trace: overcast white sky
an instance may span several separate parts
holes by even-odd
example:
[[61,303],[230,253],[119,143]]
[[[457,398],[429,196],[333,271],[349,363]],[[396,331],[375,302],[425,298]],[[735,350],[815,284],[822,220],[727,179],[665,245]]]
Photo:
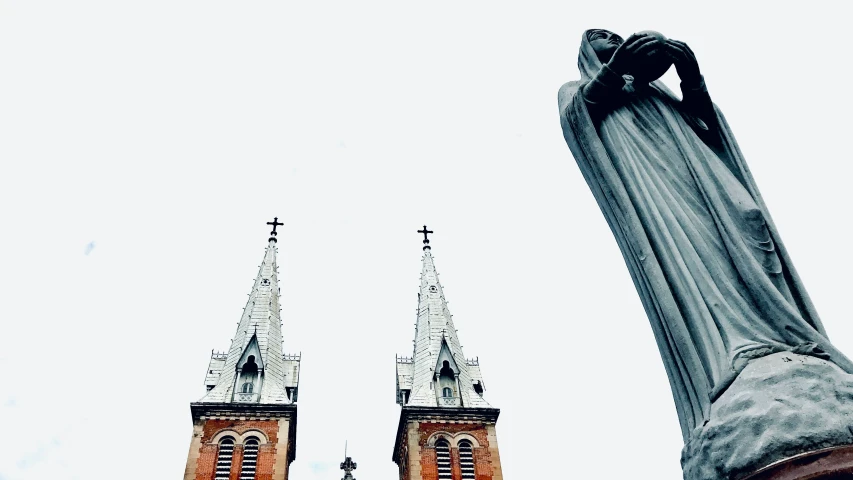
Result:
[[466,355],[480,358],[490,403],[502,410],[497,430],[505,478],[680,478],[681,437],[669,386],[650,328],[615,242],[561,135],[556,106],[557,88],[578,76],[575,60],[582,30],[606,27],[622,34],[653,28],[693,46],[714,99],[727,115],[796,265],[836,345],[853,355],[853,324],[850,320],[850,113],[853,109],[848,16],[831,2],[688,2],[284,1],[0,1],[0,372],[0,480],[181,478],[191,435],[189,403],[201,397],[210,349],[227,349],[262,256],[271,217],[284,221],[279,243],[285,351],[303,353],[294,480],[337,479],[346,439],[360,480],[397,479],[391,456],[400,408],[394,402],[394,354],[411,354],[421,251],[417,229],[425,223],[434,230],[433,251]]

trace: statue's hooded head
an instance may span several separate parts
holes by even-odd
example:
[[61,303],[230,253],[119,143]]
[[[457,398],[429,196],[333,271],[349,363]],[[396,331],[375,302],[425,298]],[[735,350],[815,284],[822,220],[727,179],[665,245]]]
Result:
[[619,35],[603,29],[591,29],[584,32],[582,39],[578,60],[578,66],[582,77],[587,80],[592,79],[602,67],[602,65],[608,62],[615,51],[624,41]]

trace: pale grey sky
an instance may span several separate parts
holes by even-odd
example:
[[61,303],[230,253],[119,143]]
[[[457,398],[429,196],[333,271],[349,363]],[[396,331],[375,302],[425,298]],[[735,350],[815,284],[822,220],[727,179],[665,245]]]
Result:
[[681,436],[666,376],[647,320],[611,234],[561,135],[555,100],[560,84],[579,77],[575,63],[582,30],[606,27],[622,34],[653,28],[693,46],[713,98],[729,120],[796,265],[834,343],[853,355],[853,326],[849,311],[851,259],[849,114],[853,108],[847,15],[833,2],[624,2],[187,1],[0,1],[0,205],[3,225],[0,240],[0,372],[0,480],[151,478],[181,478],[191,435],[189,403],[201,397],[210,349],[227,349],[260,262],[272,216],[284,221],[279,243],[285,351],[303,353],[294,480],[336,479],[346,439],[360,480],[397,479],[391,455],[400,408],[394,402],[394,354],[411,354],[420,263],[420,225],[434,229],[433,252],[466,356],[479,356],[490,402],[502,410],[497,433],[506,478],[680,478]]

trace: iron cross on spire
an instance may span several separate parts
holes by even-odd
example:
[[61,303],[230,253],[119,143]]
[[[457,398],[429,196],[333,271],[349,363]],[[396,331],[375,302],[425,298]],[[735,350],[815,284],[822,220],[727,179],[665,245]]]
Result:
[[356,469],[357,465],[356,463],[352,461],[352,458],[347,456],[345,459],[345,461],[340,464],[340,469],[344,470],[346,476],[341,480],[356,480],[352,476],[352,471]]
[[283,226],[283,223],[277,221],[277,217],[274,217],[274,221],[272,222],[266,222],[267,225],[271,225],[272,226],[272,230],[270,234],[271,236],[268,240],[277,242],[276,235],[277,237],[276,227],[279,226]]
[[424,244],[423,250],[427,250],[431,248],[429,245],[429,241],[428,234],[430,234],[434,233],[433,231],[429,230],[428,230],[426,225],[424,225],[423,230],[418,230],[418,233],[422,233],[424,236],[423,244]]

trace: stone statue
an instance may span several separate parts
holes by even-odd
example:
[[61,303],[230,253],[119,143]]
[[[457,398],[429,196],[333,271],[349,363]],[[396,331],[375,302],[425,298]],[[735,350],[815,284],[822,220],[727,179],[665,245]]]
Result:
[[[686,44],[650,31],[632,35],[626,40],[609,31],[594,29],[583,34],[578,61],[581,80],[567,83],[559,90],[559,109],[564,136],[617,241],[648,316],[668,374],[685,443],[681,458],[686,478],[724,478],[750,473],[775,461],[813,449],[853,443],[853,379],[853,363],[830,343],[816,312],[794,268],[725,118],[712,102],[694,54]],[[657,80],[673,64],[681,80],[681,101]]]

